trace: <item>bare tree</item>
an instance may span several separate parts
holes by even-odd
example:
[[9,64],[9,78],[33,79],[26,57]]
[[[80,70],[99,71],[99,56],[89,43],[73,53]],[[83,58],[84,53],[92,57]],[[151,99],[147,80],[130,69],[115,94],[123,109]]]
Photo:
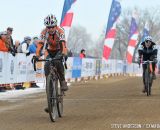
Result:
[[[87,55],[94,56],[92,57],[97,57],[101,58],[103,54],[103,48],[104,44],[106,27],[103,29],[101,34],[97,40],[95,41],[92,40],[90,34],[88,34],[85,28],[81,26],[73,26],[70,31],[70,33],[68,39],[68,46],[71,51],[75,53],[79,53],[82,48],[86,49]],[[133,9],[125,9],[121,14],[120,19],[117,25],[117,31],[115,41],[112,50],[111,54],[110,59],[119,59],[124,60],[126,59],[126,55],[129,39],[130,28],[132,13]],[[160,10],[158,7],[153,9],[147,9],[149,8],[142,10],[143,9],[136,8],[136,10],[138,13],[138,19],[136,19],[137,21],[139,35],[138,38],[138,45],[142,40],[144,25],[145,27],[146,21],[149,25],[149,33],[153,38],[153,39],[156,43],[160,43],[160,37],[159,39],[160,33]]]
[[70,31],[68,38],[67,44],[69,49],[74,53],[79,54],[82,48],[85,49],[87,54],[88,54],[88,53],[87,49],[88,51],[91,47],[92,49],[93,42],[91,38],[91,35],[87,33],[86,29],[84,27],[80,26],[73,26]]
[[[133,9],[127,9],[122,12],[120,21],[117,25],[117,34],[116,36],[114,45],[112,50],[111,57],[109,58],[123,59],[127,58],[126,57],[127,48],[128,46],[130,26],[131,22],[132,12]],[[139,43],[142,42],[143,30],[146,23],[147,21],[149,25],[149,33],[153,38],[153,40],[157,43],[159,43],[160,41],[159,37],[160,33],[160,10],[157,8],[151,10],[145,9],[143,10],[136,8],[139,15],[137,21],[139,35],[138,37],[138,41]]]

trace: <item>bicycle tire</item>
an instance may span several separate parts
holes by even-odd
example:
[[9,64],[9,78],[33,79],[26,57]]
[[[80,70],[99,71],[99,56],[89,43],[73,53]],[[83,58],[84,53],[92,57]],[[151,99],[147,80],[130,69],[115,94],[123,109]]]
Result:
[[149,82],[149,75],[148,66],[147,69],[145,71],[145,87],[147,95],[148,97],[149,95],[149,85],[150,87]]
[[47,82],[46,87],[47,96],[48,106],[49,116],[52,122],[55,122],[58,116],[57,107],[57,93],[55,85],[56,85],[56,82],[51,74],[50,73],[47,77],[47,81],[46,84]]
[[149,83],[150,81],[149,86],[149,95],[151,95],[151,89],[153,81],[152,76],[152,74],[150,72],[150,76],[149,79],[150,77]]
[[63,95],[64,95],[62,90],[61,89],[59,80],[57,80],[57,83],[56,87],[57,85],[58,99],[57,103],[58,113],[59,117],[62,117],[63,115]]

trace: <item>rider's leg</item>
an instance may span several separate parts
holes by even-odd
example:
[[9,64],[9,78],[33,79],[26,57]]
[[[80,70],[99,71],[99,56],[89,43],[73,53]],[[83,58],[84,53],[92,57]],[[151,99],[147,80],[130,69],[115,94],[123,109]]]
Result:
[[65,77],[64,68],[63,64],[61,60],[57,60],[56,62],[55,60],[55,64],[60,77],[60,82],[61,88],[63,91],[67,91],[68,89],[67,82],[65,81]]
[[156,63],[152,63],[153,76],[153,79],[156,79],[155,69]]
[[[150,57],[150,60],[154,61],[157,60],[157,49],[154,49],[153,52]],[[156,79],[155,69],[156,65],[156,63],[154,62],[152,63],[153,77],[152,76],[153,80]]]

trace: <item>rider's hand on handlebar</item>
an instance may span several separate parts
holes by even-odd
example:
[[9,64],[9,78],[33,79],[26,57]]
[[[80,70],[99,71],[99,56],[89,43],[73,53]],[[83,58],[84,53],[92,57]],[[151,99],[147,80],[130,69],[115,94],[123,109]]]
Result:
[[154,58],[153,60],[156,64],[157,62],[157,58]]
[[39,57],[37,56],[33,56],[31,61],[32,61],[33,64],[33,61],[38,61],[39,59]]

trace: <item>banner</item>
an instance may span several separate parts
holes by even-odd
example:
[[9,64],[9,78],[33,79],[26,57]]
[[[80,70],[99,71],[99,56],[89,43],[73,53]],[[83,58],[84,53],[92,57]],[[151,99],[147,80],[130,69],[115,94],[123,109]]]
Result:
[[27,65],[27,75],[26,80],[29,81],[35,81],[36,79],[36,72],[34,70],[32,62],[31,64],[31,60],[33,56],[34,55],[31,55],[26,57]]
[[[91,76],[108,74],[115,73],[123,73],[138,74],[142,73],[142,68],[141,68],[136,64],[128,64],[124,61],[118,60],[104,60],[89,58],[85,58],[81,59],[78,57],[69,57],[67,61],[68,70],[65,70],[65,75],[66,79],[75,78],[89,77]],[[35,74],[32,63],[31,62],[32,55],[31,55],[27,57],[25,54],[19,53],[14,57],[9,53],[0,52],[0,85],[3,84],[17,83],[28,82],[33,81],[44,82],[45,78],[44,73],[44,62],[37,62],[36,67],[37,65],[37,70]]]
[[17,71],[17,64],[16,63],[17,59],[16,61],[17,57],[11,56],[13,55],[9,53],[5,55],[5,59],[7,59],[6,62],[7,64],[5,73],[7,74],[6,81],[8,83],[16,83],[17,81],[16,77]]
[[91,76],[96,74],[96,63],[94,59],[87,58],[83,58],[82,62],[82,66],[81,77],[86,77]]
[[7,67],[6,69],[7,65],[7,60],[6,62],[5,58],[7,54],[6,52],[0,52],[0,84],[4,84],[7,83],[6,80],[6,76],[7,72],[6,74]]
[[76,78],[81,77],[81,73],[82,63],[82,59],[81,59],[78,57],[74,57],[73,60],[72,74],[72,78]]
[[26,55],[24,55],[21,53],[17,53],[17,60],[16,65],[17,63],[16,67],[17,65],[17,82],[26,82],[27,80],[26,81],[27,75],[27,64]]
[[134,54],[136,45],[137,45],[138,35],[138,27],[136,21],[136,17],[135,19],[136,15],[137,14],[132,14],[134,15],[131,20],[130,33],[129,37],[129,41],[127,51],[127,60],[128,64],[131,64],[133,59]]
[[65,0],[64,3],[62,14],[61,19],[60,26],[64,28],[65,30],[65,34],[67,40],[69,34],[69,30],[71,26],[73,18],[74,13],[73,8],[73,4],[77,1],[75,0]]
[[103,58],[106,60],[108,60],[110,56],[111,51],[113,46],[116,34],[116,26],[117,20],[120,15],[121,11],[121,6],[119,1],[117,0],[113,0],[111,6],[110,12],[108,20],[106,32],[104,44],[103,54]]
[[67,79],[71,79],[72,78],[72,74],[73,60],[74,58],[73,57],[69,57],[67,60],[67,69],[65,71],[65,78]]
[[100,59],[96,59],[96,70],[95,75],[100,75],[101,73],[102,61]]

